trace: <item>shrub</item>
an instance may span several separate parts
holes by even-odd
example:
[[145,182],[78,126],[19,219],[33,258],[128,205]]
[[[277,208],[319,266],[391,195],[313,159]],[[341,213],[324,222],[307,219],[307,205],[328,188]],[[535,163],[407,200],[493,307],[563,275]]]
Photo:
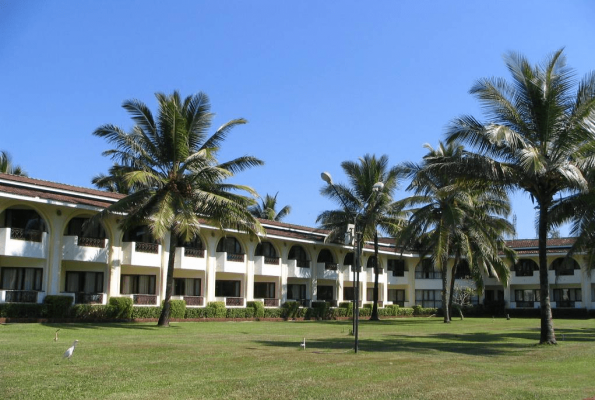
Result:
[[330,308],[330,303],[323,301],[313,301],[312,304],[312,309],[311,318],[313,318],[328,319],[328,318],[327,314]]
[[110,318],[109,306],[105,305],[78,304],[77,304],[72,306],[70,310],[70,316],[77,319],[88,320],[105,320]]
[[412,308],[400,308],[397,310],[398,314],[396,315],[401,316],[413,316],[414,314],[414,309]]
[[110,297],[108,307],[109,305],[109,313],[111,318],[118,319],[123,319],[128,320],[132,318],[133,308],[133,302],[131,298],[127,297]]
[[162,310],[162,306],[144,306],[140,307],[136,306],[138,307],[133,307],[131,318],[138,319],[157,319],[160,317]]
[[345,315],[339,315],[342,316],[348,317],[353,316],[353,303],[351,302],[342,302],[339,304],[339,308],[342,310],[346,310],[345,313]]
[[63,318],[68,316],[74,299],[70,296],[49,295],[44,298],[44,303],[47,307],[47,316],[50,318]]
[[283,310],[282,316],[283,314],[283,318],[289,319],[296,318],[300,317],[299,312],[300,314],[300,307],[298,302],[292,301],[287,301],[289,302],[285,302],[282,306]]
[[[186,305],[185,301],[183,300],[170,300],[170,317],[173,318],[180,319],[185,317]],[[163,306],[163,301],[162,304]]]
[[391,305],[389,305],[385,307],[387,315],[388,316],[395,316],[399,315],[399,305],[395,304]]
[[225,318],[227,314],[225,303],[220,301],[214,301],[216,302],[212,302],[208,303],[207,308],[209,308],[213,310],[213,316],[210,318]]
[[248,308],[233,308],[227,309],[226,317],[229,318],[252,318],[254,317],[255,309],[251,307],[246,307]]
[[250,301],[248,302],[247,303],[247,308],[253,308],[254,310],[254,315],[256,318],[260,318],[264,317],[265,313],[265,309],[263,303],[259,301]]
[[38,304],[16,303],[5,303],[0,305],[0,317],[5,318],[41,318],[47,316],[47,304]]
[[283,312],[284,310],[281,308],[265,308],[264,311],[264,318],[282,318]]
[[359,316],[362,317],[367,317],[371,316],[372,307],[365,307],[369,305],[365,304],[364,307],[359,309]]

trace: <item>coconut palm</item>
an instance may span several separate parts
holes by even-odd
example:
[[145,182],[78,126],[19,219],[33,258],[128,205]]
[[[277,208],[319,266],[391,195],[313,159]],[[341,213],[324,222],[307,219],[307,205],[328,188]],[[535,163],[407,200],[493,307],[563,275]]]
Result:
[[448,128],[447,142],[458,141],[471,146],[478,154],[461,161],[457,168],[470,178],[496,182],[510,190],[521,190],[527,192],[536,203],[538,228],[540,283],[541,327],[540,343],[556,344],[552,321],[547,268],[546,245],[549,222],[549,213],[556,194],[580,192],[586,190],[588,184],[582,172],[592,167],[595,161],[592,150],[595,146],[595,74],[590,73],[581,80],[576,91],[573,71],[567,67],[562,48],[552,54],[540,65],[532,66],[526,58],[516,53],[508,53],[505,57],[505,62],[512,76],[512,82],[494,78],[478,80],[470,91],[480,102],[489,120],[483,123],[470,116],[465,116],[455,119]]
[[117,168],[109,170],[115,180],[122,180],[130,188],[134,188],[132,193],[102,211],[97,218],[105,217],[108,213],[125,213],[119,225],[123,231],[138,225],[147,225],[154,237],[164,243],[169,237],[169,255],[164,306],[158,325],[169,326],[170,301],[173,285],[173,275],[176,247],[178,243],[193,240],[203,223],[222,228],[231,228],[250,233],[256,233],[262,230],[258,222],[248,211],[248,207],[255,203],[254,199],[240,193],[257,194],[248,186],[225,183],[226,179],[245,169],[263,164],[259,159],[247,155],[221,164],[216,158],[219,148],[230,131],[238,125],[246,123],[245,119],[235,119],[223,124],[212,136],[207,135],[213,116],[207,94],[201,93],[181,99],[180,94],[175,90],[170,96],[157,92],[158,112],[156,119],[146,105],[138,100],[126,100],[122,106],[130,113],[135,124],[129,134],[116,126],[109,124],[98,127],[92,134],[106,139],[114,148],[103,153],[113,159]]
[[[394,206],[393,193],[397,189],[401,174],[397,167],[389,167],[387,155],[379,157],[367,154],[356,162],[350,161],[345,161],[340,164],[349,182],[349,186],[338,184],[325,186],[321,190],[322,195],[335,201],[341,205],[341,209],[324,211],[317,217],[316,222],[320,224],[322,228],[331,230],[327,240],[336,240],[344,238],[349,224],[353,224],[355,215],[357,218],[357,226],[365,242],[375,238],[377,242],[378,229],[387,234],[392,235],[402,227],[404,220]],[[378,320],[378,266],[376,261],[374,267],[375,278],[374,287],[374,301],[371,319]],[[379,182],[385,184],[377,194],[375,184]]]
[[253,216],[258,218],[270,220],[275,221],[280,221],[288,215],[291,211],[291,206],[287,205],[283,207],[280,211],[276,211],[277,202],[277,198],[278,192],[273,196],[266,194],[264,198],[260,198],[261,202],[260,203],[250,207],[249,210]]
[[109,169],[108,174],[103,174],[101,173],[92,178],[92,184],[96,186],[99,189],[122,194],[130,194],[135,190],[129,186],[124,178],[126,172],[129,172],[127,167],[115,164]]
[[[442,306],[445,324],[450,322],[450,305],[452,301],[452,290],[457,266],[461,259],[466,259],[476,272],[474,275],[478,280],[482,272],[492,271],[506,284],[508,277],[508,269],[499,257],[499,251],[503,249],[503,235],[514,230],[505,217],[511,209],[505,193],[489,186],[463,182],[454,175],[442,169],[441,165],[464,156],[464,148],[454,142],[447,146],[440,142],[438,149],[434,149],[428,144],[423,146],[429,150],[421,163],[406,162],[402,166],[403,172],[412,180],[407,190],[412,191],[413,195],[397,202],[398,206],[409,215],[408,225],[396,234],[397,244],[404,248],[418,248],[421,260],[430,255],[435,266],[442,270]],[[448,261],[454,258],[450,291],[448,285]]]
[[10,174],[14,175],[27,176],[27,173],[19,166],[12,163],[12,158],[8,152],[4,151],[0,151],[0,173]]

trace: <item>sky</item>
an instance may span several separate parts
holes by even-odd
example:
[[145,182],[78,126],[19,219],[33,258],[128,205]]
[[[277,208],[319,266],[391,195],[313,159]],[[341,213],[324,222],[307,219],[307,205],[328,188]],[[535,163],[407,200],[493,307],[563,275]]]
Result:
[[[155,93],[179,91],[183,97],[201,92],[208,94],[215,115],[212,131],[229,120],[242,117],[250,122],[233,130],[221,150],[219,162],[250,154],[263,160],[266,165],[238,174],[233,181],[254,187],[261,195],[278,193],[278,206],[291,205],[292,211],[284,222],[313,227],[320,212],[340,207],[321,196],[321,172],[328,171],[336,182],[347,183],[340,162],[354,161],[366,154],[387,155],[391,165],[422,160],[425,142],[436,148],[452,118],[467,114],[485,120],[480,106],[468,91],[476,80],[487,77],[510,78],[502,56],[511,51],[523,54],[535,64],[562,47],[577,80],[594,69],[595,3],[589,0],[561,1],[544,0],[456,1],[253,1],[53,0],[0,0],[0,146],[33,178],[92,188],[92,176],[106,172],[112,161],[101,153],[111,147],[106,141],[91,134],[98,126],[109,123],[129,130],[134,124],[121,105],[124,100],[139,99],[156,111]],[[535,238],[535,211],[529,198],[520,192],[512,197],[519,238]],[[407,197],[404,181],[394,198]]]

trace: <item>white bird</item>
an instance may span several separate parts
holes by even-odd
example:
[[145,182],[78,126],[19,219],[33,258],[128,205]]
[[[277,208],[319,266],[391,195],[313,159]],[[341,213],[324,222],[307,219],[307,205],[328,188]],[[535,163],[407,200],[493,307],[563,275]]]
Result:
[[304,342],[299,345],[304,348],[305,351],[306,347],[306,340],[304,337],[303,341]]
[[60,329],[57,329],[55,333],[55,336],[54,341],[58,341],[58,331],[60,331]]
[[70,361],[71,358],[75,349],[75,347],[79,341],[77,340],[75,340],[72,346],[68,348],[65,352],[63,356],[63,358],[67,358]]

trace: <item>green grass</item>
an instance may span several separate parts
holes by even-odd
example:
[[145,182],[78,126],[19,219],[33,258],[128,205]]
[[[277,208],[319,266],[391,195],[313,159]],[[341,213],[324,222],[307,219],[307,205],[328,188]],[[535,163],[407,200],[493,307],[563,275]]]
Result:
[[[352,322],[241,322],[175,323],[169,328],[158,328],[152,324],[0,324],[0,396],[4,399],[347,399],[581,399],[595,395],[595,320],[555,320],[558,346],[538,346],[539,319],[467,319],[446,325],[436,318],[408,318],[376,322],[362,321],[360,325],[360,353],[352,353],[353,337],[348,334]],[[81,340],[70,363],[61,356],[75,339]],[[304,336],[308,345],[305,351],[298,346]],[[54,332],[59,328],[59,342],[53,342]]]

